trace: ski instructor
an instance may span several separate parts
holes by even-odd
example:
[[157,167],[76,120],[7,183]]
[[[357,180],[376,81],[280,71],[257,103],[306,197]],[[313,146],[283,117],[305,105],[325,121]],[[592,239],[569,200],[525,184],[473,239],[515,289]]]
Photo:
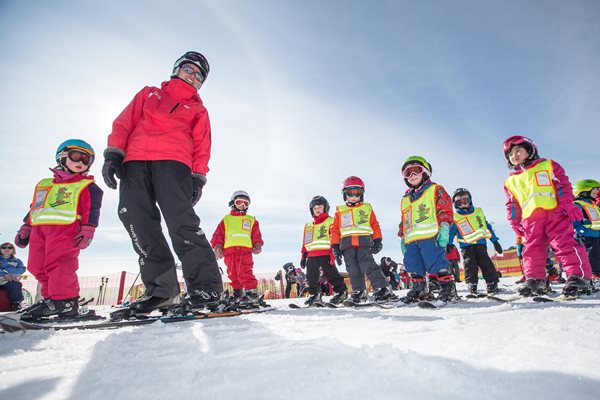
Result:
[[162,83],[161,87],[144,87],[114,121],[107,148],[104,152],[103,178],[108,188],[117,189],[116,178],[120,178],[118,214],[132,241],[133,247],[139,257],[141,278],[146,288],[145,295],[129,306],[135,313],[146,313],[171,306],[180,292],[174,259],[161,229],[161,213],[165,220],[174,250],[181,262],[188,295],[180,302],[192,308],[203,308],[218,300],[223,289],[222,280],[214,253],[200,226],[200,220],[193,208],[200,198],[205,184],[211,147],[211,131],[208,113],[197,93],[209,74],[209,64],[202,54],[191,51],[186,53],[175,62],[170,80]]

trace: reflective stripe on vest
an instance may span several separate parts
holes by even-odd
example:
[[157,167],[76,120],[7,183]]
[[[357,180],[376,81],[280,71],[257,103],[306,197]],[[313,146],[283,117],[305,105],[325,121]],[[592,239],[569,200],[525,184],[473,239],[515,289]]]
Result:
[[334,218],[330,217],[318,224],[314,224],[310,222],[305,225],[304,230],[304,245],[307,251],[324,250],[330,249],[330,237],[329,233],[331,224]]
[[435,195],[437,184],[433,184],[424,191],[418,199],[411,202],[410,195],[403,196],[401,203],[401,209],[404,238],[406,244],[419,240],[429,239],[435,237],[439,231],[439,225],[437,217],[437,208],[435,199]]
[[552,161],[545,160],[519,174],[511,175],[505,180],[504,185],[512,194],[520,205],[522,212],[522,218],[527,218],[531,216],[535,210],[540,208],[546,210],[552,210],[556,208],[558,204],[556,196],[556,190],[553,183]]
[[459,242],[472,244],[481,239],[487,239],[492,237],[491,232],[488,230],[485,216],[481,208],[474,208],[473,212],[469,214],[464,214],[454,213],[454,222],[462,237],[457,239]]
[[372,235],[374,231],[370,225],[370,219],[372,212],[372,206],[368,203],[363,203],[359,206],[355,207],[349,207],[346,205],[337,206],[337,211],[340,215],[340,231],[341,237],[346,237],[354,235],[362,235],[360,236]]
[[600,207],[586,202],[581,200],[574,200],[583,207],[585,215],[589,221],[589,223],[585,223],[582,225],[586,228],[594,230],[600,230]]
[[69,225],[82,218],[77,213],[81,192],[94,181],[90,179],[85,179],[75,182],[53,183],[51,178],[47,178],[40,181],[36,186],[30,212],[31,226],[44,225]]
[[255,221],[255,217],[248,215],[229,215],[224,216],[225,234],[224,248],[234,247],[241,247],[252,248],[251,232]]

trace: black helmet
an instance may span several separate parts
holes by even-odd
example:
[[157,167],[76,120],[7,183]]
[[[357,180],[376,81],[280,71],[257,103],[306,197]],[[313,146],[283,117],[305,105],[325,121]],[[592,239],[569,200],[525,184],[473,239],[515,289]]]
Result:
[[330,206],[328,202],[323,196],[317,195],[311,199],[309,206],[309,210],[311,213],[311,215],[315,215],[313,213],[313,207],[317,205],[323,205],[324,207],[324,212],[329,214]]
[[285,271],[289,271],[291,269],[293,270],[295,268],[292,262],[288,262],[283,265],[283,268]]
[[180,67],[184,64],[189,63],[196,65],[200,70],[200,72],[203,78],[201,82],[205,81],[209,73],[210,69],[209,65],[205,57],[201,54],[197,52],[193,51],[188,51],[182,56],[174,63],[173,71],[171,77],[174,77],[178,75]]
[[472,197],[470,191],[465,188],[457,188],[453,193],[452,197],[452,201],[455,207],[458,208],[460,204],[458,205],[457,205],[455,200],[458,196],[462,194],[466,194],[468,196],[469,200],[469,206],[473,205],[472,204]]

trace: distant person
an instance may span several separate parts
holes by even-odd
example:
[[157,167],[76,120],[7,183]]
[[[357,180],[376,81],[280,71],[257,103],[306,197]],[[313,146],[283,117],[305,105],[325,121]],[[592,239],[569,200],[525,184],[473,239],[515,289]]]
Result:
[[561,292],[566,296],[576,296],[590,292],[591,267],[583,245],[575,241],[572,223],[583,219],[582,212],[573,202],[573,189],[563,168],[553,160],[540,158],[536,144],[529,138],[517,135],[510,137],[503,142],[502,148],[510,170],[509,177],[503,182],[507,199],[507,218],[515,234],[524,238],[524,246],[522,251],[523,265],[526,279],[517,291],[523,296],[533,296],[547,293],[545,262],[549,245],[552,244],[557,260],[560,261],[567,276],[567,281]]
[[291,291],[294,286],[296,287],[297,297],[300,297],[300,289],[297,280],[296,269],[292,262],[287,263],[283,265],[285,284],[286,282],[285,293],[285,299],[289,299],[291,295]]
[[24,299],[22,291],[22,285],[20,281],[20,276],[27,270],[20,259],[16,258],[16,252],[15,247],[12,243],[6,242],[0,245],[1,256],[0,261],[0,290],[4,290],[7,291],[8,297],[10,303],[11,311],[17,311],[21,309],[21,304]]
[[188,294],[181,304],[182,309],[201,309],[217,303],[223,289],[222,280],[214,253],[200,225],[200,221],[193,208],[201,197],[206,178],[211,150],[211,130],[208,113],[197,93],[209,74],[209,64],[202,54],[190,51],[175,61],[170,79],[159,87],[145,86],[114,121],[107,148],[104,152],[105,163],[102,170],[105,183],[111,189],[117,189],[116,178],[120,178],[118,215],[131,239],[133,248],[139,257],[141,278],[146,288],[144,295],[129,306],[134,313],[144,314],[160,308],[168,308],[180,293],[175,260],[162,231],[161,214],[166,223],[174,250],[181,263]]
[[335,258],[332,251],[330,242],[331,234],[331,226],[333,219],[329,214],[330,204],[323,196],[314,196],[309,203],[309,210],[312,217],[312,221],[307,222],[304,227],[303,236],[301,266],[306,267],[306,275],[309,297],[304,304],[311,305],[316,305],[322,302],[323,291],[321,290],[320,277],[321,273],[333,287],[335,293],[329,302],[333,304],[339,304],[347,299],[347,287],[335,264]]
[[228,204],[231,210],[219,223],[212,237],[211,242],[217,259],[223,258],[227,269],[227,273],[233,289],[233,296],[232,300],[238,302],[242,305],[250,306],[259,303],[258,282],[253,272],[253,254],[259,254],[264,244],[258,221],[255,217],[247,213],[251,202],[249,194],[245,191],[239,190],[233,193]]
[[78,316],[80,287],[77,272],[79,265],[78,257],[81,250],[87,248],[92,241],[99,221],[103,192],[96,184],[93,176],[88,174],[95,158],[95,152],[87,142],[77,139],[71,139],[60,144],[55,153],[56,168],[51,169],[54,177],[42,179],[35,187],[33,201],[15,240],[17,246],[23,248],[29,245],[28,269],[35,277],[39,283],[43,300],[27,308],[21,316],[22,320],[35,320],[47,317],[66,318]]
[[399,286],[398,268],[398,264],[389,257],[382,257],[380,263],[380,267],[384,275],[388,281],[393,291],[394,290],[398,290]]

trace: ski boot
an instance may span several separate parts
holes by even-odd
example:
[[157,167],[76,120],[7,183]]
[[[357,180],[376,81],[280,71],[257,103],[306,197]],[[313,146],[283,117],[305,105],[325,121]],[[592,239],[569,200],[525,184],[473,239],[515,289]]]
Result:
[[148,314],[155,310],[160,309],[166,310],[171,306],[173,302],[173,298],[166,298],[154,296],[143,296],[134,302],[129,305],[129,308],[137,314]]
[[515,284],[519,284],[524,283],[526,279],[525,275],[523,275],[519,280],[515,281]]
[[492,295],[496,294],[500,291],[498,287],[498,282],[489,282],[491,283],[487,283],[487,285],[486,290],[488,295]]
[[350,297],[349,301],[353,303],[363,303],[367,301],[368,295],[366,290],[361,290],[363,291],[353,291]]
[[313,306],[318,307],[322,307],[323,306],[322,297],[322,293],[316,293],[318,294],[313,294],[309,296],[307,300],[303,303],[309,307]]
[[171,306],[168,310],[169,314],[174,315],[186,315],[194,313],[194,311],[203,311],[206,309],[213,311],[217,310],[222,303],[221,294],[213,291],[199,290],[193,290],[177,304]]
[[440,291],[441,287],[440,283],[438,279],[438,275],[436,274],[428,274],[428,288],[427,292],[433,296],[434,293],[438,293]]
[[549,291],[548,286],[548,282],[544,279],[527,278],[522,285],[519,286],[517,290],[519,295],[524,297],[539,296],[544,295]]
[[335,294],[330,300],[329,303],[336,305],[340,304],[348,298],[348,295],[346,291],[342,292],[340,292]]
[[476,295],[478,294],[477,287],[477,283],[467,283],[468,287],[468,293],[472,295]]
[[406,295],[405,297],[400,298],[400,302],[401,301],[407,304],[417,302],[425,296],[427,295],[425,278],[421,276],[415,274],[411,274],[412,287]]
[[449,272],[440,271],[438,274],[438,279],[440,283],[441,288],[438,294],[437,300],[445,303],[452,302],[456,302],[460,299],[457,293],[453,275],[449,274]]
[[10,307],[12,312],[17,312],[21,310],[22,308],[21,303],[19,302],[14,302],[13,304],[12,302]]
[[21,315],[21,320],[26,321],[34,321],[53,316],[57,318],[69,318],[78,316],[79,307],[78,303],[79,297],[62,300],[56,300],[48,299],[42,302],[38,302],[32,307],[28,308],[28,310]]
[[592,291],[591,287],[588,281],[581,277],[574,275],[570,275],[565,285],[562,290],[562,294],[567,297],[577,297],[581,295],[590,295]]
[[247,308],[245,309],[254,308],[258,308],[264,304],[257,290],[258,289],[250,289],[245,291],[245,295],[240,299],[239,304],[241,308]]
[[388,287],[384,287],[374,291],[374,292],[372,296],[372,300],[376,302],[394,301],[398,301],[399,299]]

